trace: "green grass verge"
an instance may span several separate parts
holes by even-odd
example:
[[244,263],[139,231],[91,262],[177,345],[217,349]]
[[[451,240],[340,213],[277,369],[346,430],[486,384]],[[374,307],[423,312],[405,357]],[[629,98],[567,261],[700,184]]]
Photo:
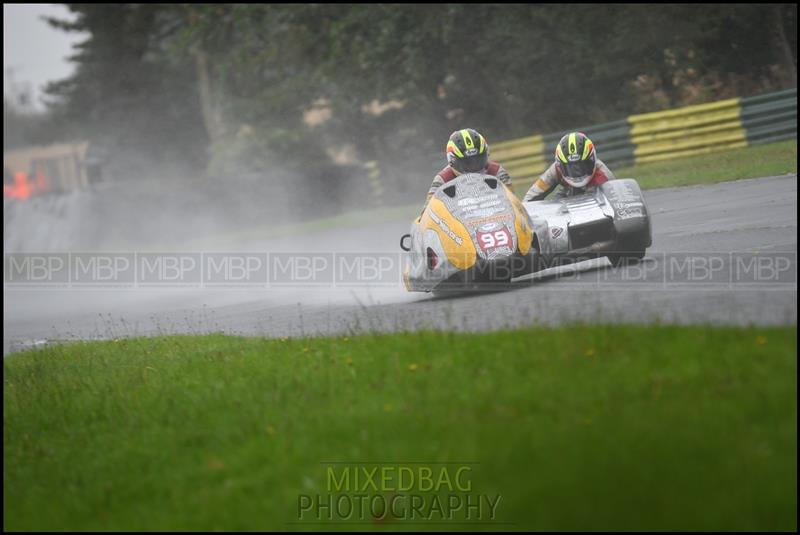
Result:
[[299,496],[327,492],[326,462],[471,462],[471,493],[502,496],[494,520],[512,523],[487,526],[494,529],[621,530],[637,529],[794,530],[797,526],[797,372],[795,328],[616,327],[578,326],[482,334],[424,333],[290,340],[247,339],[213,335],[76,343],[13,355],[4,359],[4,529],[9,530],[141,530],[398,529],[486,529],[479,524],[297,524]]
[[752,146],[737,150],[668,161],[645,164],[614,170],[617,177],[634,177],[644,189],[704,184],[758,177],[783,175],[789,173],[797,173],[797,139],[768,144]]

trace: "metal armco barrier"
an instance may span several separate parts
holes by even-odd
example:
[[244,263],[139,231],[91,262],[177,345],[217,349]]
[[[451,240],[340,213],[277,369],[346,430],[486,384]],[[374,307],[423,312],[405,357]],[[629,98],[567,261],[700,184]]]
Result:
[[516,184],[529,184],[551,164],[556,143],[568,131],[583,131],[595,144],[599,158],[613,167],[666,160],[797,138],[797,88],[788,90],[749,97],[731,99],[651,113],[633,115],[618,121],[578,128],[566,129],[557,133],[527,137],[491,144],[491,158],[499,162],[506,168]]
[[741,99],[741,118],[746,134],[749,145],[769,143],[782,140],[797,138],[797,88],[789,90]]

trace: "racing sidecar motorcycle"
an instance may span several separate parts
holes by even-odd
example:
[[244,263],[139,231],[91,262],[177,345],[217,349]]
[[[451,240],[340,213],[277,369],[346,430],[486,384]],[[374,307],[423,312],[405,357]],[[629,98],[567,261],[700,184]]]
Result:
[[438,189],[421,214],[412,224],[410,233],[401,237],[401,248],[409,253],[403,275],[404,286],[410,291],[426,291],[466,288],[473,284],[506,283],[517,277],[558,265],[604,256],[616,265],[641,259],[652,242],[649,217],[643,197],[635,179],[622,179],[606,182],[594,190],[577,196],[522,203],[498,178],[478,173],[462,174]]

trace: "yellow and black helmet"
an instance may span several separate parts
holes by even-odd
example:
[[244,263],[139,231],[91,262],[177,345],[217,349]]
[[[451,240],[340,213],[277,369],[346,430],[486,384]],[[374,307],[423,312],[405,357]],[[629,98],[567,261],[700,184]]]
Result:
[[489,148],[483,136],[473,129],[467,129],[457,130],[451,134],[447,145],[446,152],[448,163],[455,169],[461,173],[475,172],[479,172],[485,169],[488,163]]
[[596,157],[594,145],[586,135],[580,132],[572,132],[562,137],[555,150],[555,160],[565,181],[573,187],[580,188],[585,187],[591,179],[595,171]]

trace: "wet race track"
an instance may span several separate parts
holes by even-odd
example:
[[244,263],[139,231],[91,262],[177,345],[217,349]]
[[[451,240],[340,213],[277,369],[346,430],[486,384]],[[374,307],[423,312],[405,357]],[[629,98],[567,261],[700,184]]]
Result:
[[[276,337],[422,329],[446,329],[476,331],[569,322],[794,325],[797,319],[797,175],[791,175],[699,186],[645,191],[652,220],[653,244],[641,264],[613,268],[604,258],[552,269],[519,280],[502,290],[441,296],[405,292],[396,269],[378,280],[378,284],[365,284],[358,278],[318,277],[313,285],[292,279],[268,280],[268,284],[123,285],[117,286],[10,283],[6,273],[4,308],[4,353],[60,340],[97,339],[179,333],[199,334],[209,332]],[[325,231],[299,238],[241,244],[223,249],[271,259],[277,253],[292,257],[337,259],[352,252],[352,257],[400,258],[398,238],[408,231],[410,221],[400,220],[363,228]]]

